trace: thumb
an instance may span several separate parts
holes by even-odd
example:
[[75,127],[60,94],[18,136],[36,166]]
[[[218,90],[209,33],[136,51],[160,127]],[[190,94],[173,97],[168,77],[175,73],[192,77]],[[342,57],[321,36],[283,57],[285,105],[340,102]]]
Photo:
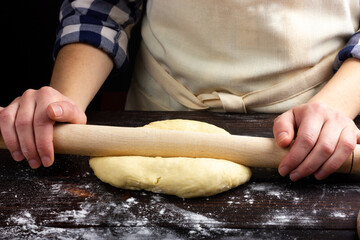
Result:
[[280,147],[288,147],[291,143],[294,138],[295,134],[295,130],[296,126],[294,114],[293,114],[292,110],[290,110],[286,112],[279,116],[274,120],[273,131],[274,136],[277,143]]
[[87,118],[83,110],[79,107],[72,103],[68,101],[60,101],[58,102],[50,103],[47,109],[47,114],[49,117],[51,119],[58,122],[65,122],[77,124],[86,124],[87,120]]

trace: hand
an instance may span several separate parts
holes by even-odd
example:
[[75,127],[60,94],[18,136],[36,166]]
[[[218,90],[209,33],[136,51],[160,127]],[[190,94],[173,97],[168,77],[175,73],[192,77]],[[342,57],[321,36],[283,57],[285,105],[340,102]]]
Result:
[[279,166],[279,173],[283,176],[290,174],[290,180],[296,181],[313,173],[316,179],[321,180],[333,173],[342,166],[342,165],[355,149],[357,143],[360,143],[360,131],[356,126],[352,119],[348,118],[320,103],[307,103],[296,107],[284,113],[275,119],[273,129],[274,135],[278,145],[282,147],[288,147],[293,142],[289,152],[284,158]]
[[56,121],[61,122],[66,122],[82,124],[86,124],[86,116],[83,110],[76,106],[73,101],[51,87],[44,87],[38,90],[26,90],[22,96],[15,99],[10,105],[5,108],[0,108],[0,128],[3,139],[14,160],[21,161],[26,158],[30,166],[35,169],[42,165],[48,167],[52,165],[54,161],[53,136],[53,126]]

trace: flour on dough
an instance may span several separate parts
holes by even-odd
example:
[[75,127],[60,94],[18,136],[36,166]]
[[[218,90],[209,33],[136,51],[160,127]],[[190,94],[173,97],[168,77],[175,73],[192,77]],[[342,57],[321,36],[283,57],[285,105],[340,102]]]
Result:
[[[175,195],[182,198],[188,198],[209,196],[217,194],[238,186],[248,181],[251,176],[251,170],[247,167],[230,161],[217,159],[203,158],[189,158],[181,157],[171,158],[153,157],[131,156],[121,156],[117,157],[94,157],[90,159],[90,165],[96,175],[99,179],[116,187],[135,190],[145,190],[160,193]],[[229,134],[225,130],[210,124],[198,121],[176,119],[174,120],[166,120],[151,123],[143,127],[164,129]]]

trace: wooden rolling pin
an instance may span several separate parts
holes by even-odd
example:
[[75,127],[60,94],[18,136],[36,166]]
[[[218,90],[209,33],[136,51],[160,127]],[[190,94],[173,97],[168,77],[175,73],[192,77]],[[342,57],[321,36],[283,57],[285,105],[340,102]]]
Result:
[[[173,130],[163,130],[147,128],[115,127],[111,126],[89,125],[63,124],[57,124],[54,129],[54,147],[56,153],[92,156],[138,155],[143,156],[180,157],[205,157],[230,160],[250,167],[278,168],[280,162],[288,151],[288,149],[279,148],[273,138],[254,137],[233,135],[177,131]],[[360,146],[358,145],[353,153],[342,166],[338,171],[344,173],[360,173]],[[5,148],[4,142],[0,138],[0,148]]]

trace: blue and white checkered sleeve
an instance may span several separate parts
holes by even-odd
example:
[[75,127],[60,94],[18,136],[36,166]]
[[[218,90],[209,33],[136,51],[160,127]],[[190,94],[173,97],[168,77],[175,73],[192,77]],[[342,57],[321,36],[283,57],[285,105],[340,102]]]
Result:
[[53,54],[55,59],[62,46],[72,43],[86,43],[103,50],[113,58],[116,68],[121,68],[127,65],[128,60],[127,51],[128,40],[130,36],[131,27],[140,19],[142,7],[142,0],[136,0],[64,0],[60,10],[60,22],[57,30],[57,34]]
[[334,70],[337,71],[345,60],[349,58],[355,58],[360,59],[360,30],[358,30],[350,39],[346,45],[338,54],[335,60],[334,65]]

